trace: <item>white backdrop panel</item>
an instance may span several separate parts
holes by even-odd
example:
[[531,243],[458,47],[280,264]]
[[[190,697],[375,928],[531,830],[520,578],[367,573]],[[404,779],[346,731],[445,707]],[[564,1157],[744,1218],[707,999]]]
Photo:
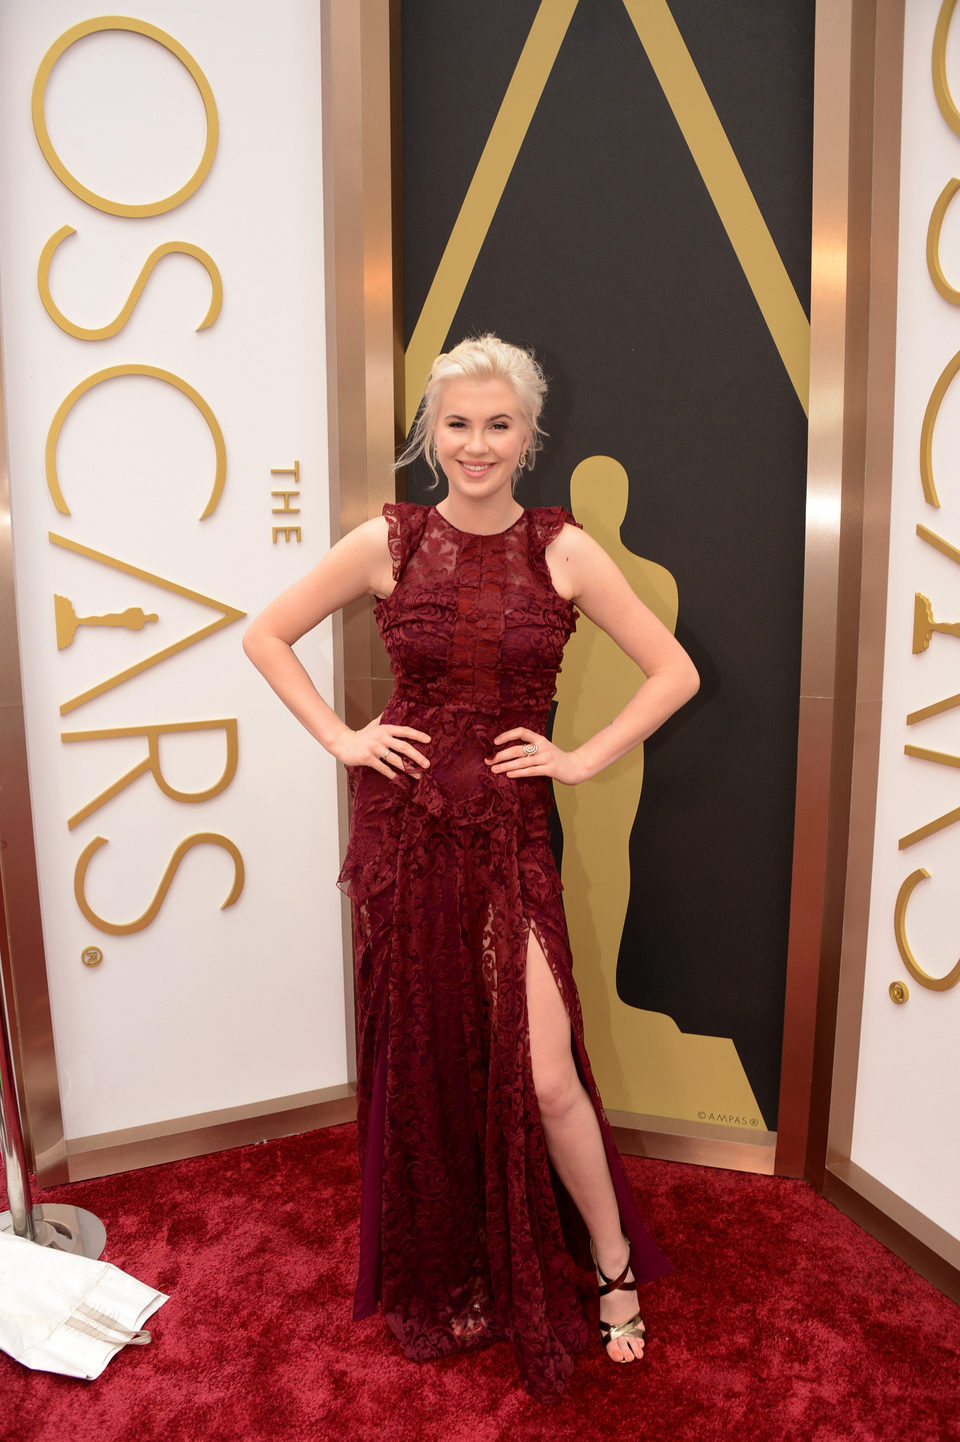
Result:
[[[939,111],[931,80],[931,57],[939,0],[913,0],[906,8],[904,63],[897,357],[890,562],[877,821],[852,1160],[955,1237],[960,1235],[960,1156],[952,1142],[951,1100],[960,1092],[960,989],[929,991],[908,974],[896,945],[893,910],[902,883],[916,868],[926,868],[931,878],[920,882],[909,903],[905,931],[916,958],[930,975],[948,974],[960,951],[956,878],[960,871],[960,823],[955,822],[902,849],[898,841],[960,806],[960,765],[904,755],[906,744],[960,758],[960,706],[909,724],[908,715],[960,692],[960,638],[934,633],[926,651],[912,652],[915,593],[930,598],[937,621],[960,622],[960,565],[917,536],[918,523],[960,548],[960,480],[955,459],[960,451],[960,382],[947,392],[934,433],[933,470],[941,503],[939,509],[925,501],[919,464],[921,427],[928,400],[945,365],[960,349],[960,308],[941,297],[930,279],[925,258],[928,222],[938,196],[951,177],[960,175],[960,140]],[[954,285],[960,284],[960,213],[955,204],[945,218],[941,248],[942,267]],[[960,98],[960,27],[954,23],[948,43],[948,74],[953,95]],[[898,979],[908,984],[909,1001],[895,1006],[887,988]]]
[[[150,0],[135,13],[185,46],[210,83],[221,135],[211,170],[194,194],[167,213],[140,219],[105,214],[70,192],[45,162],[31,124],[31,89],[46,49],[70,27],[100,13],[65,0],[0,0],[0,139],[2,328],[21,651],[45,945],[67,1137],[79,1137],[341,1084],[347,1077],[334,766],[275,700],[240,652],[241,619],[61,714],[63,704],[217,619],[221,612],[136,575],[142,570],[248,615],[315,563],[330,542],[326,450],[319,6],[314,1]],[[86,36],[66,51],[49,76],[44,109],[50,137],[66,167],[93,191],[132,204],[161,198],[184,184],[202,155],[207,130],[199,90],[175,55],[145,36],[114,31]],[[67,821],[146,756],[142,737],[62,742],[61,733],[224,719],[237,722],[237,774],[218,795],[191,805],[163,795],[150,775],[141,776],[70,829]],[[223,308],[211,327],[196,331],[211,302],[211,279],[192,255],[168,255],[159,262],[126,326],[110,339],[66,335],[42,306],[36,270],[44,243],[65,224],[76,230],[53,255],[48,283],[55,306],[80,327],[102,327],[121,310],[150,251],[170,241],[188,242],[209,254],[223,279]],[[70,515],[58,513],[44,474],[44,449],[56,409],[85,377],[123,363],[171,371],[199,393],[223,430],[227,475],[219,503],[204,520],[217,462],[212,432],[200,411],[180,389],[139,376],[111,380],[83,395],[65,419],[56,452],[57,474]],[[153,922],[118,936],[90,924],[74,896],[77,858],[96,835],[109,839],[88,865],[85,900],[100,919],[129,924],[147,910],[177,845],[198,832],[226,837],[242,856],[246,879],[237,902],[221,910],[235,878],[235,862],[222,845],[202,844],[185,855]],[[162,770],[173,789],[211,789],[225,768],[225,733],[211,730],[160,739]],[[332,635],[323,626],[298,648],[322,689],[332,692]],[[71,642],[58,651],[54,594],[81,619]],[[126,571],[50,542],[50,532],[122,562]],[[136,628],[103,620],[130,608],[158,617]],[[301,495],[284,502],[270,491],[298,489],[292,476],[270,474],[297,461]],[[91,945],[105,954],[95,970],[80,961]],[[300,525],[302,535],[276,538],[277,525]],[[300,514],[273,515],[285,503]]]

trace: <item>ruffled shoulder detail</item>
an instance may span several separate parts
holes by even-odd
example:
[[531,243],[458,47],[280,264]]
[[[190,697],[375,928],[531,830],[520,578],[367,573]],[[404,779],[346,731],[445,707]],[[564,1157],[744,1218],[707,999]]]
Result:
[[570,524],[582,530],[581,524],[563,506],[530,508],[527,512],[528,522],[529,552],[532,565],[539,576],[552,587],[552,583],[544,555],[547,546],[560,534],[565,524]]
[[571,513],[561,506],[532,508],[528,510],[531,551],[543,552],[546,548],[560,533],[565,524],[570,524],[582,529]]
[[383,505],[382,514],[388,523],[388,547],[392,560],[394,580],[399,579],[410,557],[419,545],[429,512],[429,507],[409,502],[388,502]]

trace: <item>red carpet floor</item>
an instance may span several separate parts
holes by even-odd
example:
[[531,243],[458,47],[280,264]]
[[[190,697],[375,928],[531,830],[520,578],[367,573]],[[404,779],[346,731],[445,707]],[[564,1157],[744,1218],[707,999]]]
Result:
[[960,1309],[802,1183],[630,1158],[626,1168],[677,1271],[641,1293],[649,1340],[645,1362],[617,1369],[596,1347],[582,1357],[560,1406],[538,1405],[521,1388],[505,1345],[422,1366],[404,1359],[376,1316],[356,1325],[350,1319],[359,1190],[354,1127],[339,1128],[51,1191],[36,1199],[71,1201],[98,1214],[108,1229],[106,1259],[172,1295],[150,1323],[153,1345],[120,1353],[93,1384],[30,1372],[0,1354],[0,1439],[4,1442],[239,1442],[282,1439],[286,1442],[498,1442],[502,1439],[644,1439],[648,1442],[949,1442],[960,1437]]

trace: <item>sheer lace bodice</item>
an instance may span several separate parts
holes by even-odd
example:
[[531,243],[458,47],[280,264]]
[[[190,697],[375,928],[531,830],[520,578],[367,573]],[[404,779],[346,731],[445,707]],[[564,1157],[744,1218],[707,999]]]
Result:
[[575,609],[553,589],[544,550],[571,518],[559,508],[525,511],[509,529],[493,535],[478,535],[453,528],[434,508],[387,506],[397,586],[392,595],[377,605],[377,617],[396,680],[395,699],[430,705],[444,704],[489,713],[517,707],[542,716],[551,702],[565,644],[575,625]]

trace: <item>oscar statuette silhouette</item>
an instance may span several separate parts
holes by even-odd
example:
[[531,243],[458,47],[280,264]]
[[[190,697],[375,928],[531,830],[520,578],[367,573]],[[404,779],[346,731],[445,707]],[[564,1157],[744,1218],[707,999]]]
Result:
[[[656,1118],[708,1121],[720,1113],[741,1118],[759,1133],[765,1130],[762,1115],[732,1039],[683,1033],[669,1016],[629,1006],[617,994],[616,974],[630,892],[629,843],[643,784],[644,758],[642,745],[580,787],[554,787],[563,836],[562,875],[565,907],[592,1066],[607,1109]],[[607,635],[583,617],[566,649],[558,685],[553,741],[568,750],[607,725],[637,690],[637,668]],[[672,632],[676,627],[679,597],[673,576],[664,568],[626,549],[619,534],[627,509],[629,482],[625,469],[613,458],[597,455],[580,462],[571,479],[571,509],[588,533],[610,554],[639,596]],[[636,958],[638,967],[670,965],[670,958],[652,955]]]

